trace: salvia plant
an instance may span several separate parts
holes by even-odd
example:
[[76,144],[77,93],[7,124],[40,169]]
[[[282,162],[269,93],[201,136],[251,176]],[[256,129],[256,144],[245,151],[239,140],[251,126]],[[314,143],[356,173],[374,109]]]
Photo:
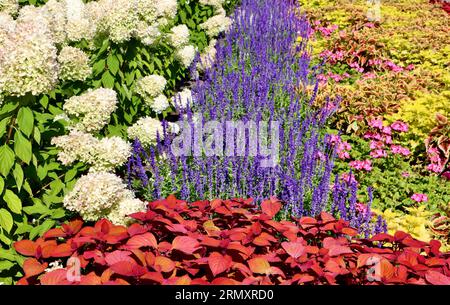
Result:
[[[275,6],[270,0],[244,1],[239,10],[235,12],[232,26],[223,39],[216,47],[216,62],[199,77],[192,87],[192,99],[186,107],[178,106],[178,113],[183,120],[180,125],[180,135],[175,137],[168,134],[172,123],[165,122],[158,132],[156,144],[152,145],[142,144],[138,136],[133,145],[133,153],[128,163],[128,182],[147,199],[158,199],[175,192],[182,200],[193,201],[201,199],[223,198],[227,196],[255,198],[257,203],[268,197],[275,196],[285,202],[285,213],[291,213],[297,216],[317,215],[324,210],[330,210],[357,226],[367,235],[385,230],[385,222],[380,218],[374,223],[370,209],[370,197],[368,206],[363,211],[357,209],[357,184],[332,177],[334,153],[327,135],[321,129],[334,108],[329,106],[317,111],[310,110],[318,88],[314,75],[316,70],[310,68],[310,59],[306,43],[311,30],[308,22],[296,14],[296,6],[288,1],[282,1]],[[269,139],[252,141],[250,129],[242,132],[228,129],[230,122],[239,122],[247,126],[253,125],[259,136],[264,128]],[[272,148],[271,166],[267,166],[267,149],[270,145],[277,153],[274,159]],[[210,131],[211,121],[215,122],[213,132],[199,135],[198,128]],[[313,94],[307,95],[301,88],[314,87]],[[184,153],[178,153],[182,145]],[[296,38],[301,35],[301,44]],[[243,148],[236,143],[244,143]]]

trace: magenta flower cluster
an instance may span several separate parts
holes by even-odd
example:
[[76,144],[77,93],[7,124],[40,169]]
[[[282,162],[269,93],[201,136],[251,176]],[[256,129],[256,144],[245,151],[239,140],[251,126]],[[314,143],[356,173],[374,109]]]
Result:
[[420,193],[416,193],[411,196],[411,199],[419,203],[422,202],[427,202],[428,200],[428,196],[425,194]]
[[372,170],[372,162],[369,160],[365,160],[359,161],[361,160],[354,160],[356,161],[351,161],[349,164],[349,166],[357,170],[361,170],[370,171]]
[[332,146],[336,148],[336,152],[339,158],[344,160],[350,158],[350,154],[349,153],[352,149],[351,145],[347,142],[342,140],[340,136],[338,135],[330,135],[329,142]]
[[387,148],[394,154],[405,156],[411,155],[409,149],[400,145],[394,144],[392,138],[393,132],[402,133],[408,131],[408,126],[405,122],[397,121],[393,122],[390,126],[384,126],[381,119],[376,118],[370,120],[368,124],[372,129],[364,134],[364,139],[370,139],[370,150],[371,148],[370,156],[373,158],[383,158],[387,157]]

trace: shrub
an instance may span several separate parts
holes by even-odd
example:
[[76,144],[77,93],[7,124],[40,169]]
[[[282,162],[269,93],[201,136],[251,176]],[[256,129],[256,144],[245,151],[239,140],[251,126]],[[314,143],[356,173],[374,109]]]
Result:
[[[440,243],[434,240],[429,243],[417,241],[409,235],[399,231],[395,235],[379,234],[370,239],[356,239],[357,232],[343,220],[337,220],[323,211],[316,219],[308,217],[277,221],[272,219],[281,210],[281,203],[275,199],[264,201],[259,209],[248,199],[201,201],[190,204],[170,197],[164,200],[149,203],[147,212],[138,213],[131,215],[139,222],[127,227],[115,226],[106,220],[100,220],[91,227],[80,220],[75,220],[58,228],[49,231],[36,241],[24,240],[15,243],[14,247],[20,253],[29,257],[23,264],[24,275],[18,284],[263,284],[450,284],[448,259],[450,255],[439,252]],[[80,277],[76,282],[66,275],[73,267],[54,262],[71,257],[70,261],[79,260],[81,269]],[[374,273],[368,271],[375,264]]]
[[[135,91],[136,84],[142,77],[154,74],[162,76],[168,81],[163,93],[170,98],[188,80],[187,53],[179,58],[177,49],[166,40],[166,34],[174,27],[184,25],[189,29],[189,42],[183,41],[176,47],[195,46],[201,53],[210,43],[210,39],[200,25],[217,13],[226,14],[223,8],[204,4],[199,1],[171,0],[154,16],[143,11],[132,9],[136,1],[20,0],[20,14],[13,11],[0,12],[0,147],[0,240],[2,247],[0,270],[0,281],[12,283],[11,276],[16,273],[15,266],[2,261],[4,257],[14,257],[20,263],[22,258],[9,248],[13,241],[23,238],[34,239],[63,219],[73,216],[62,207],[63,198],[74,186],[78,178],[89,170],[90,164],[111,171],[121,171],[120,166],[128,156],[129,150],[125,142],[127,127],[143,116],[152,116],[159,120],[173,111],[172,106],[159,113],[146,105]],[[159,26],[160,38],[154,41],[148,31],[139,31],[145,25]],[[97,141],[94,152],[80,155],[82,149]],[[88,126],[91,134],[73,136],[77,129]],[[77,9],[77,18],[65,18],[69,9]],[[229,12],[238,1],[226,1],[225,9]],[[65,152],[51,142],[60,136],[58,143],[64,143]],[[101,110],[94,106],[95,114],[87,101],[104,105]],[[16,72],[26,70],[27,78],[20,78]],[[151,5],[157,2],[141,0],[140,5]],[[107,154],[110,147],[115,147],[114,154]],[[91,90],[99,94],[85,94]],[[68,128],[73,132],[66,136]],[[58,163],[58,155],[64,164]],[[103,98],[112,102],[104,103]],[[78,150],[70,153],[75,146]],[[40,6],[24,6],[28,4]]]

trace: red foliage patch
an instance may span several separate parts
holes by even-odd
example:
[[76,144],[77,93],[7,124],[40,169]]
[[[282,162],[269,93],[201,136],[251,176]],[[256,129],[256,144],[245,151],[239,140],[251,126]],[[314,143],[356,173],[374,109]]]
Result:
[[[107,220],[100,220],[93,226],[83,225],[78,219],[57,229],[52,229],[36,241],[23,240],[15,243],[16,251],[29,257],[24,264],[24,275],[19,284],[249,284],[450,284],[450,254],[439,252],[440,243],[436,241],[425,243],[416,240],[406,233],[399,232],[394,236],[379,234],[370,239],[356,239],[357,232],[343,220],[337,220],[327,213],[321,213],[317,218],[305,217],[298,219],[276,221],[272,219],[281,209],[281,203],[275,199],[268,200],[258,208],[249,200],[219,200],[194,202],[190,206],[185,202],[170,197],[165,200],[150,202],[148,212],[132,214],[138,222],[127,228],[113,225]],[[70,258],[72,263],[67,268],[44,272],[51,261]],[[74,261],[79,262],[80,274],[75,278],[77,265]]]

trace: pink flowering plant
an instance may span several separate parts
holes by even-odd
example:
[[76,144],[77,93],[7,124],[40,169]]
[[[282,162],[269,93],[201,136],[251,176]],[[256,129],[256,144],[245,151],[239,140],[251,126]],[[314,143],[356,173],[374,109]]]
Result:
[[[373,187],[374,207],[382,209],[389,208],[402,210],[406,207],[421,204],[427,205],[427,209],[439,213],[450,200],[450,189],[446,180],[438,177],[438,175],[430,175],[429,171],[432,165],[437,163],[437,157],[431,154],[431,159],[436,161],[427,167],[415,161],[410,149],[403,139],[409,129],[407,124],[401,121],[396,121],[389,124],[380,118],[370,118],[367,122],[367,130],[362,136],[352,135],[332,135],[330,138],[336,150],[337,158],[336,170],[342,179],[346,179],[359,185],[359,189],[364,190],[368,187]],[[360,201],[364,202],[364,195],[362,191],[358,196]]]

